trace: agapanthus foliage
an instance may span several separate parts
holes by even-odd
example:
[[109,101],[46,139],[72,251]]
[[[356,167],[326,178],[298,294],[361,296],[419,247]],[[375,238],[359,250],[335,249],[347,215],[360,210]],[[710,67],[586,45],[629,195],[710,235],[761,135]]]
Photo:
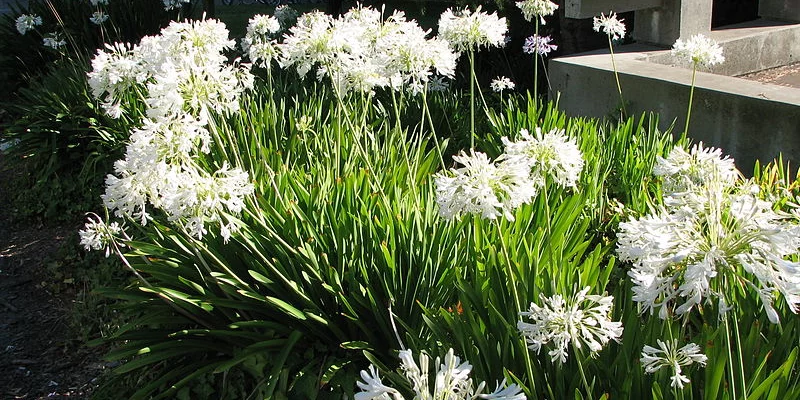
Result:
[[705,366],[708,358],[702,353],[699,346],[694,343],[690,343],[682,347],[678,348],[678,340],[665,341],[657,340],[658,348],[645,345],[642,351],[640,361],[646,373],[650,374],[654,373],[662,368],[668,368],[672,370],[672,375],[670,379],[672,387],[683,388],[685,384],[690,382],[689,378],[682,374],[682,368],[694,364]]
[[536,18],[540,19],[541,24],[545,24],[545,20],[544,17],[552,15],[558,8],[558,5],[548,0],[526,0],[524,1],[516,2],[517,7],[521,10],[525,19],[530,22]]
[[678,39],[673,46],[671,53],[673,56],[684,59],[690,62],[695,66],[700,66],[709,67],[724,62],[723,49],[713,40],[701,34],[697,34],[692,36],[687,40]]
[[722,156],[720,150],[703,148],[702,143],[692,147],[690,153],[676,147],[666,159],[659,159],[654,173],[663,178],[664,204],[650,214],[621,223],[618,239],[618,253],[623,260],[631,261],[634,265],[629,274],[634,284],[634,299],[647,311],[653,312],[658,309],[660,318],[667,318],[671,312],[681,315],[715,298],[722,304],[736,304],[723,296],[733,290],[722,283],[739,284],[757,291],[770,320],[776,324],[779,318],[772,305],[773,293],[780,292],[792,311],[796,313],[800,304],[800,265],[790,257],[800,253],[800,226],[791,215],[775,211],[772,203],[758,198],[758,192],[740,179],[731,159]]
[[[414,359],[413,354],[410,350],[400,350],[401,369],[404,377],[410,385],[416,400],[462,400],[483,399],[506,400],[523,400],[527,398],[515,383],[506,387],[504,379],[493,392],[485,392],[487,384],[482,382],[476,386],[470,376],[472,365],[454,355],[454,350],[450,349],[442,360],[438,357],[434,360],[435,371],[430,371],[430,357],[424,353],[420,353],[418,365]],[[357,384],[361,392],[355,394],[354,400],[399,400],[404,399],[399,391],[383,383],[376,368],[371,365],[368,371],[361,371],[361,380]]]
[[553,362],[565,363],[568,357],[568,351],[570,346],[580,349],[586,347],[591,353],[598,353],[610,340],[619,341],[623,331],[622,323],[611,321],[610,316],[614,296],[588,295],[591,288],[587,286],[570,297],[566,299],[561,295],[557,294],[550,297],[541,296],[542,307],[531,302],[529,311],[519,313],[532,322],[519,321],[517,327],[530,349],[538,353],[544,345],[552,343],[553,349],[548,352]]
[[312,12],[300,16],[296,24],[278,45],[280,52],[280,64],[285,68],[294,67],[302,77],[315,67],[317,79],[329,78],[340,95],[351,91],[370,92],[378,88],[407,89],[414,93],[420,93],[434,73],[453,78],[457,57],[445,41],[437,38],[427,38],[429,32],[423,30],[414,20],[408,21],[403,12],[396,11],[384,20],[380,12],[369,7],[358,7],[350,10],[339,18],[335,19],[321,12]]
[[598,17],[593,17],[593,29],[597,32],[601,31],[610,37],[611,40],[618,40],[625,37],[626,32],[626,28],[623,23],[624,19],[618,19],[615,13],[611,12],[608,16],[602,14]]
[[438,24],[438,34],[459,52],[476,50],[482,47],[504,47],[508,26],[505,18],[498,17],[497,13],[487,13],[482,11],[479,5],[473,13],[468,7],[458,10],[447,9],[440,17]]
[[145,225],[150,217],[147,204],[166,213],[168,219],[182,226],[193,236],[200,238],[207,232],[205,225],[210,222],[220,223],[220,234],[226,239],[237,225],[224,215],[241,212],[244,197],[252,193],[253,188],[246,172],[225,164],[210,174],[196,163],[197,158],[210,151],[210,132],[207,123],[214,113],[228,113],[238,109],[240,93],[252,86],[252,78],[246,66],[228,63],[224,52],[234,46],[224,25],[214,20],[183,23],[173,22],[157,36],[144,37],[138,46],[117,44],[99,52],[92,63],[93,71],[89,73],[89,82],[94,94],[104,101],[105,108],[117,116],[122,109],[120,100],[127,92],[138,91],[145,99],[147,119],[132,132],[124,159],[117,161],[114,166],[114,174],[107,177],[104,204],[118,216],[133,218]]

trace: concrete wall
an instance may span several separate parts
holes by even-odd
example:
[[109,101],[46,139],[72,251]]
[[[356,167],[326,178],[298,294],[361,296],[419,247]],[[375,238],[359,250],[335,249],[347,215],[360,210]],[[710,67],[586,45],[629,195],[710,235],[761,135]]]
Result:
[[[755,82],[743,79],[698,72],[689,135],[693,140],[720,148],[735,159],[740,170],[749,176],[755,160],[770,161],[782,152],[785,159],[795,165],[800,164],[800,90]],[[617,64],[629,115],[652,111],[660,114],[660,129],[666,129],[675,121],[674,135],[679,135],[684,127],[691,80],[691,70],[642,61],[643,54],[651,53],[657,49],[636,45],[619,49]],[[610,115],[619,102],[609,53],[595,53],[550,60],[550,75],[554,96],[559,95],[559,107],[570,115],[602,117]]]

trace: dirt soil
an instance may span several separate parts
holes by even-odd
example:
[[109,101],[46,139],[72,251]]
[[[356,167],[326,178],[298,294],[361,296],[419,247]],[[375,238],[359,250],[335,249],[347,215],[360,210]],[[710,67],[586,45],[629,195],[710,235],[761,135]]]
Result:
[[51,226],[34,223],[13,223],[7,185],[14,172],[4,170],[3,155],[0,153],[0,399],[87,399],[102,372],[104,364],[100,359],[104,350],[86,347],[72,336],[67,321],[67,314],[75,297],[74,293],[53,294],[46,291],[48,278],[45,267],[48,257],[56,251],[71,231],[78,228],[74,226]]
[[783,86],[800,88],[800,63],[794,63],[788,65],[760,71],[753,73],[740,76],[742,78],[755,81]]

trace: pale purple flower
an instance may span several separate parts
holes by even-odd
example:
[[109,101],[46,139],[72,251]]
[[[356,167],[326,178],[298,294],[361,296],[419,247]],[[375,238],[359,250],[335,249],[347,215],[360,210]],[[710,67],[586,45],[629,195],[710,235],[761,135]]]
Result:
[[537,54],[541,56],[545,56],[552,51],[557,50],[558,46],[551,43],[553,39],[549,36],[544,36],[534,35],[527,38],[523,46],[523,51],[528,54]]

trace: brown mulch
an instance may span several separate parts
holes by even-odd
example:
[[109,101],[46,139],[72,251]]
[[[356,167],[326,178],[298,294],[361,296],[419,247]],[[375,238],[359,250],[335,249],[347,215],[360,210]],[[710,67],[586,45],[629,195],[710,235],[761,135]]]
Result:
[[49,292],[47,282],[52,279],[45,268],[47,260],[65,241],[76,226],[54,225],[14,221],[9,199],[8,183],[16,172],[4,169],[3,154],[0,154],[0,399],[87,399],[94,388],[103,369],[102,350],[87,347],[74,337],[67,322],[70,308],[75,299],[75,293],[66,292],[57,294]]

